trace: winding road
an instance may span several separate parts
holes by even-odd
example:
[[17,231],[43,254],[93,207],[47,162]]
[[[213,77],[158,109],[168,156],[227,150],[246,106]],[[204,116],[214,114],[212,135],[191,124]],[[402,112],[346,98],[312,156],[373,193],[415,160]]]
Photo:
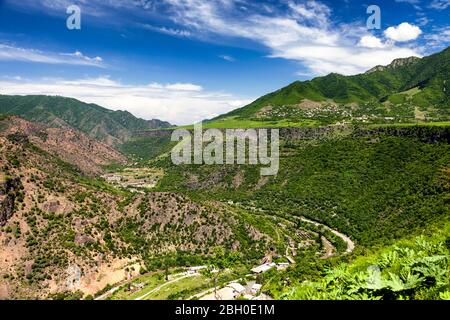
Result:
[[[322,227],[331,232],[343,240],[347,245],[347,250],[342,254],[348,254],[352,252],[355,248],[355,244],[349,237],[342,233],[328,226],[323,224],[306,218],[302,216],[298,217],[301,221],[318,226]],[[329,258],[333,256],[334,247],[330,241],[323,236],[321,238],[324,243],[325,251],[325,255],[321,258],[325,259]],[[214,291],[214,287],[204,291],[196,294],[188,298],[188,300],[193,299],[198,299]],[[291,263],[296,263],[288,254],[290,247],[286,248],[286,256]],[[238,281],[239,280],[234,280],[230,282]]]
[[[327,230],[331,232],[343,240],[347,245],[347,250],[342,254],[348,254],[352,252],[355,248],[355,244],[349,237],[342,233],[328,226],[318,222],[306,218],[302,216],[297,218],[306,223],[312,224],[318,227],[322,227]],[[173,283],[186,278],[201,275],[196,273],[197,274],[186,274],[169,281],[155,288],[143,295],[136,298],[135,300],[143,300],[151,294],[160,290],[164,287],[169,285]],[[329,247],[326,251],[325,255],[321,258],[327,259],[333,256],[333,246],[329,240],[322,236],[322,241],[327,244],[329,244],[324,247]],[[103,300],[108,296],[112,294],[120,288],[120,285],[111,289],[107,292],[100,296],[95,299],[97,300]],[[193,295],[189,299],[195,298],[199,298],[205,294],[212,292],[215,288],[211,288],[200,293]],[[287,249],[286,256],[291,263],[295,261],[288,254],[288,247]]]
[[342,239],[347,245],[347,248],[344,254],[347,254],[352,252],[355,248],[355,244],[349,237],[334,229],[328,226],[323,224],[306,218],[302,216],[303,217],[299,217],[300,220],[304,222],[312,224],[316,226],[320,226],[326,229]]

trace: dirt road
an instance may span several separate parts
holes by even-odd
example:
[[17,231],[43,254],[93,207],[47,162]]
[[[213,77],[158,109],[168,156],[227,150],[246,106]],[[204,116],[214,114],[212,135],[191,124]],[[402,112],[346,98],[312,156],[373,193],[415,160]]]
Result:
[[338,231],[331,228],[326,225],[320,223],[312,220],[310,220],[304,217],[300,217],[300,220],[312,224],[316,226],[320,226],[326,229],[342,239],[347,245],[347,250],[346,248],[345,254],[350,253],[354,250],[355,246],[354,242],[347,236],[343,234]]
[[194,274],[187,274],[183,276],[176,278],[165,283],[155,288],[143,295],[134,299],[135,300],[142,300],[146,298],[148,296],[160,290],[164,287],[168,285],[183,279],[190,277],[196,276],[200,276],[202,274],[196,273]]

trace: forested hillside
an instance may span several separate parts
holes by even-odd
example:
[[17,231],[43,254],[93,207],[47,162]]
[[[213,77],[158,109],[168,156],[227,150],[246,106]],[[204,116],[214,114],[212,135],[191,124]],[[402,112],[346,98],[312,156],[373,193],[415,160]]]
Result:
[[75,99],[56,96],[10,96],[0,95],[0,113],[4,113],[17,115],[32,121],[39,122],[52,126],[70,126],[83,132],[94,138],[102,141],[110,145],[116,145],[124,142],[131,138],[138,131],[170,127],[169,123],[157,120],[148,121],[135,117],[130,113],[126,111],[113,111],[94,104],[85,103]]
[[[259,229],[253,220],[243,217],[237,210],[215,202],[196,202],[185,195],[167,192],[151,192],[143,187],[138,191],[114,186],[103,179],[93,170],[95,163],[88,167],[82,166],[93,160],[102,161],[102,156],[117,156],[120,161],[123,156],[102,144],[70,130],[68,137],[64,131],[52,132],[52,130],[19,118],[2,116],[0,122],[0,243],[0,298],[51,298],[54,294],[81,297],[98,292],[108,285],[152,270],[205,263],[218,245],[228,252],[239,250],[239,255],[245,256],[247,261],[261,257],[273,242],[272,236]],[[55,150],[55,139],[69,139],[67,143],[58,145],[59,150]],[[94,151],[87,149],[89,144],[96,148]],[[69,142],[74,136],[77,141]]]
[[415,58],[397,59],[387,66],[378,66],[365,73],[353,76],[345,76],[338,74],[332,74],[307,81],[297,81],[281,89],[260,98],[249,105],[213,119],[212,123],[236,119],[246,120],[251,119],[262,121],[278,121],[288,119],[300,122],[310,119],[319,120],[323,124],[344,121],[407,122],[429,120],[448,120],[450,115],[450,85],[448,78],[450,71],[450,47],[441,52],[421,59]]
[[[198,196],[242,203],[262,208],[275,215],[303,215],[325,223],[353,236],[360,244],[367,245],[403,236],[414,230],[419,230],[429,223],[449,217],[449,176],[450,148],[448,142],[450,135],[449,127],[427,127],[414,126],[401,129],[349,129],[342,131],[319,130],[314,134],[306,129],[297,129],[298,139],[288,129],[280,134],[292,137],[283,140],[280,156],[280,169],[276,177],[263,177],[259,176],[259,167],[246,165],[234,166],[189,165],[173,166],[169,159],[157,161],[167,172],[159,185],[163,189],[192,193]],[[311,138],[307,138],[305,132],[309,132]]]

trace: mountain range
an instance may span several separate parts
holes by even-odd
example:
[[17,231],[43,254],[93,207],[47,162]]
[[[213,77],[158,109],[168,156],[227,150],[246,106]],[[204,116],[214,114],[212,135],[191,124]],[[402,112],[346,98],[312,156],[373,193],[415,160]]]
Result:
[[250,104],[220,116],[212,120],[241,119],[270,120],[311,118],[310,113],[314,110],[320,113],[311,116],[321,116],[320,111],[328,108],[331,116],[343,111],[349,111],[340,118],[349,120],[348,114],[354,113],[360,116],[365,115],[378,114],[382,116],[393,116],[401,120],[409,118],[420,120],[448,120],[450,116],[450,84],[449,80],[450,68],[450,47],[441,52],[422,58],[414,57],[394,60],[389,66],[377,66],[362,74],[351,76],[345,76],[335,73],[305,81],[297,81],[281,89],[263,96]]
[[[363,74],[348,77],[334,74],[290,85],[209,122],[209,126],[292,126],[280,130],[280,168],[277,176],[260,176],[259,165],[173,165],[170,155],[170,123],[140,119],[125,111],[113,111],[70,98],[43,96],[0,96],[0,298],[86,299],[106,294],[116,298],[135,298],[153,291],[170,274],[175,277],[193,266],[214,266],[215,270],[197,274],[163,290],[170,299],[186,298],[237,279],[243,282],[256,264],[284,266],[252,277],[263,285],[262,292],[276,299],[308,298],[315,299],[430,299],[449,298],[450,242],[450,145],[449,106],[450,49],[425,58],[397,59],[387,66],[377,66]],[[369,282],[374,262],[380,269],[380,282],[373,286]]]
[[[328,124],[339,121],[351,121],[371,118],[375,121],[391,120],[395,122],[426,121],[450,121],[450,84],[448,80],[450,72],[450,47],[441,52],[422,58],[413,57],[394,60],[389,66],[377,66],[362,74],[351,76],[345,76],[335,73],[305,81],[297,81],[281,89],[263,96],[248,105],[208,121],[210,125],[225,123],[229,120],[237,121],[241,120],[268,121],[276,122],[290,120],[300,124],[305,121],[314,120],[318,124]],[[0,95],[0,113],[19,115],[27,120],[39,122],[52,126],[70,126],[112,146],[122,144],[130,140],[139,132],[154,129],[171,128],[171,124],[157,119],[147,120],[137,118],[127,111],[113,111],[94,104],[85,103],[75,99],[56,96],[12,96]]]
[[136,117],[126,111],[113,111],[94,104],[88,104],[72,98],[61,97],[57,96],[12,96],[0,95],[0,113],[11,114],[17,115],[31,121],[40,122],[55,127],[61,127],[68,126],[79,130],[87,134],[91,137],[102,141],[110,145],[116,145],[124,142],[128,140],[138,131],[171,127],[169,123],[155,119],[147,121]]

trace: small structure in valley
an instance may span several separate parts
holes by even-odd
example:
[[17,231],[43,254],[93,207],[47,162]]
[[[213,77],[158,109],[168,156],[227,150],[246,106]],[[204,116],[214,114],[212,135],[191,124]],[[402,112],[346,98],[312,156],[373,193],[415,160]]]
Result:
[[189,267],[188,272],[188,274],[193,274],[198,273],[202,270],[208,269],[207,268],[207,266],[192,266],[194,267]]
[[251,292],[254,296],[255,295],[261,290],[262,286],[263,285],[259,284],[255,283],[251,288]]
[[276,266],[276,264],[274,263],[265,263],[250,270],[254,273],[256,273],[258,274],[266,272]]
[[245,291],[245,287],[239,283],[235,282],[231,282],[233,283],[228,284],[228,286],[226,286],[232,288],[235,292],[236,294],[240,294],[244,292]]

